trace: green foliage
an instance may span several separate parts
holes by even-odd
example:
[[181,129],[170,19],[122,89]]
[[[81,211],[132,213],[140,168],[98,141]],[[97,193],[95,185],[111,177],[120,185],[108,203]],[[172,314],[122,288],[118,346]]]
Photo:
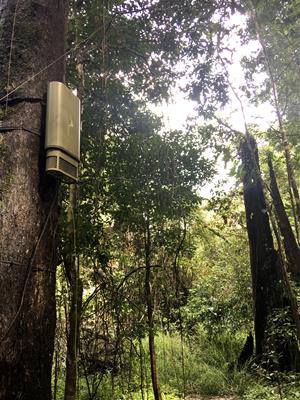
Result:
[[[251,11],[247,31],[252,37],[257,35],[259,27],[260,42],[264,44],[265,49],[260,48],[255,57],[245,59],[245,65],[247,68],[247,72],[249,87],[254,89],[253,93],[257,100],[264,100],[270,97],[274,102],[271,79],[275,82],[279,104],[282,113],[288,116],[289,120],[299,120],[299,115],[297,111],[299,105],[299,101],[297,93],[299,89],[298,68],[297,43],[300,29],[299,22],[295,16],[299,14],[299,5],[298,1],[292,1],[288,2],[279,0],[273,0],[270,2],[253,2],[253,6],[249,7]],[[258,80],[253,79],[253,74],[263,70],[267,75],[262,87],[253,87]],[[255,6],[255,13],[252,11]]]
[[[145,215],[153,222],[168,218],[173,219],[182,217],[188,214],[190,208],[194,206],[197,200],[194,188],[211,175],[211,167],[208,161],[201,156],[201,143],[195,134],[185,134],[181,132],[171,132],[162,136],[154,132],[143,132],[139,131],[131,134],[128,138],[112,141],[110,145],[108,172],[112,196],[115,201],[115,209],[114,216],[119,223],[135,224],[135,228],[144,226]],[[120,181],[122,185],[120,191]]]
[[254,379],[249,377],[247,388],[241,396],[240,399],[243,400],[272,400],[276,399],[281,400],[294,400],[298,399],[300,395],[299,376],[294,374],[289,375],[287,374],[282,376],[280,380],[275,383],[271,383],[263,378]]
[[242,210],[241,198],[230,196],[221,195],[213,198],[207,206],[195,217],[196,225],[196,250],[190,262],[196,275],[193,286],[190,291],[188,302],[182,311],[185,329],[193,331],[193,327],[200,323],[212,334],[220,332],[224,329],[230,329],[234,331],[251,329],[252,321],[252,293],[247,249],[248,249],[247,239],[244,235],[244,222],[241,214]]
[[274,309],[270,315],[269,315],[265,334],[266,336],[264,353],[261,364],[268,371],[268,377],[271,379],[276,379],[281,369],[280,365],[284,364],[285,360],[281,361],[282,357],[282,352],[285,347],[287,348],[292,343],[297,344],[297,339],[295,333],[295,325],[294,325],[290,309],[286,307],[287,308]]
[[[228,81],[223,67],[231,63],[226,41],[230,37],[229,18],[235,10],[246,11],[248,3],[241,6],[239,1],[206,2],[185,0],[179,1],[108,1],[92,0],[71,2],[69,44],[73,46],[86,39],[81,49],[68,59],[68,81],[71,86],[80,88],[83,106],[83,149],[80,184],[80,198],[77,211],[77,248],[85,289],[81,352],[81,398],[89,398],[85,372],[90,382],[99,383],[98,396],[102,399],[140,399],[140,357],[144,355],[137,342],[145,337],[147,330],[144,286],[145,268],[145,236],[149,232],[150,242],[151,286],[155,311],[155,323],[163,322],[163,329],[168,328],[172,335],[157,334],[160,379],[167,398],[171,400],[186,394],[216,395],[237,393],[247,400],[275,396],[277,390],[263,381],[255,384],[247,371],[230,370],[243,346],[243,338],[252,326],[252,293],[249,270],[248,248],[242,202],[238,186],[234,193],[215,193],[211,200],[199,207],[198,188],[212,178],[217,157],[220,153],[227,164],[237,157],[235,149],[240,138],[230,126],[215,123],[216,112],[229,102]],[[299,4],[294,0],[290,6],[279,0],[272,0],[271,11],[268,2],[256,2],[259,19],[267,42],[267,48],[278,89],[281,111],[287,110],[284,126],[294,147],[293,159],[297,167],[300,163],[297,138],[299,127],[297,116],[298,98],[295,40],[299,26],[295,17]],[[185,89],[187,96],[194,100],[199,113],[207,119],[203,125],[181,131],[164,132],[160,119],[148,110],[147,101],[156,102],[167,99],[173,86],[184,75],[187,82]],[[258,71],[267,71],[263,55],[260,50],[255,56],[244,59],[248,86],[245,90],[252,101],[259,102],[272,96],[269,77],[257,88],[253,77]],[[266,132],[255,131],[265,146],[264,152],[273,152],[281,186],[286,189],[278,132],[272,128]],[[279,311],[269,323],[270,348],[265,357],[271,359],[275,336],[280,338],[290,324]],[[249,31],[239,30],[243,42],[253,38],[256,30],[254,22],[249,15]],[[149,356],[145,356],[144,390],[150,392]],[[65,215],[62,214],[61,246],[64,246]],[[59,296],[61,309],[66,306],[62,285]],[[89,370],[94,361],[101,365],[101,369]],[[185,338],[182,344],[177,328],[181,328]],[[65,320],[61,318],[59,334],[64,330]],[[238,176],[235,159],[231,174]],[[177,65],[184,60],[184,71]],[[290,101],[285,109],[286,92]]]

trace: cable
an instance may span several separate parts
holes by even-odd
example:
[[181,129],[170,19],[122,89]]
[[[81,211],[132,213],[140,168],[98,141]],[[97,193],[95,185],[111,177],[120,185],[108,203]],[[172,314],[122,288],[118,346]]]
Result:
[[[10,49],[8,65],[7,78],[7,90],[8,90],[10,82],[11,65],[12,57],[13,42],[15,34],[15,30],[17,11],[19,3],[19,0],[17,0],[14,13],[12,31],[10,45]],[[7,114],[8,104],[8,95],[6,98],[6,102],[5,115]]]
[[[45,102],[43,98],[41,97],[32,96],[20,94],[21,93],[17,93],[16,95],[10,98],[7,98],[6,101],[7,106],[13,106],[17,103],[25,102],[32,103],[38,103],[45,104]],[[5,94],[2,92],[0,92],[0,96],[2,96]],[[5,101],[0,101],[0,106],[2,102],[5,103],[3,102]]]
[[76,50],[78,49],[87,42],[101,30],[101,26],[91,33],[88,37],[72,47],[67,51],[36,73],[22,82],[18,85],[12,90],[2,97],[0,98],[0,102],[8,98],[11,94],[15,92],[29,82],[44,72],[59,61]]
[[[46,66],[35,74],[34,74],[30,77],[19,84],[19,85],[2,97],[0,98],[0,102],[6,99],[13,93],[30,81],[38,76],[48,69],[60,60],[69,54],[70,54],[81,47],[81,46],[87,42],[97,33],[102,29],[101,25],[100,27],[93,31],[88,37],[72,47],[67,51]],[[114,17],[123,16],[128,14],[128,12],[120,13],[117,9]],[[148,10],[145,7],[144,9],[136,10],[138,14],[142,11]],[[177,10],[180,11],[184,10],[187,6],[182,7]],[[132,14],[132,10],[130,13]],[[109,23],[108,28],[110,25]],[[151,9],[150,6],[149,9]]]
[[8,264],[10,266],[16,265],[17,266],[26,266],[29,264],[27,263],[22,263],[18,261],[14,261],[10,260],[0,259],[0,263],[4,264]]
[[5,133],[13,131],[19,131],[21,130],[35,135],[39,137],[41,136],[41,133],[37,131],[30,128],[22,127],[13,127],[15,126],[9,127],[5,127],[0,126],[0,133]]

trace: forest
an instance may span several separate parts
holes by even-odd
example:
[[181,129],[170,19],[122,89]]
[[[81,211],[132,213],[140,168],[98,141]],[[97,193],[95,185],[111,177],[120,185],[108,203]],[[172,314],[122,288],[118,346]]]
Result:
[[[300,400],[300,106],[300,0],[0,0],[0,400]],[[46,172],[45,131],[48,106],[47,87],[50,82],[63,82],[81,101],[81,134],[79,179],[66,179]]]

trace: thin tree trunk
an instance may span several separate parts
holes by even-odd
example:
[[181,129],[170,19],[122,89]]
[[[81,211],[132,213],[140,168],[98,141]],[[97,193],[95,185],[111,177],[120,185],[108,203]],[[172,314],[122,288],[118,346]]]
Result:
[[141,399],[144,400],[144,358],[143,349],[142,340],[139,336],[139,347],[140,353],[139,353],[140,371],[140,387]]
[[82,300],[82,285],[80,280],[78,278],[77,282],[72,282],[71,297],[71,304],[69,318],[69,332],[67,340],[67,349],[66,368],[65,391],[65,400],[75,400],[77,397],[78,369],[78,355],[79,351],[80,331],[81,310]]
[[283,242],[286,255],[288,262],[288,270],[291,274],[292,279],[300,286],[300,251],[295,237],[287,215],[284,207],[278,187],[275,174],[273,167],[271,158],[269,156],[268,161],[270,180],[270,186],[273,203],[275,207],[276,213],[281,234],[283,238]]
[[148,336],[150,359],[151,373],[153,392],[155,400],[161,400],[161,396],[159,382],[158,378],[156,357],[155,342],[154,328],[153,309],[153,297],[151,287],[151,276],[150,253],[150,246],[151,248],[150,240],[150,236],[149,223],[147,220],[147,227],[145,237],[145,264],[146,269],[145,274],[145,290],[147,310],[148,326]]
[[57,396],[58,382],[58,376],[59,362],[59,358],[57,350],[55,351],[54,362],[54,376],[53,393],[53,400],[57,400]]
[[[79,187],[74,184],[70,186],[68,216],[68,227],[69,245],[66,251],[65,266],[68,271],[68,275],[71,294],[71,299],[69,319],[69,334],[67,340],[66,376],[65,381],[65,400],[76,400],[78,380],[78,359],[80,343],[80,331],[82,310],[83,292],[83,284],[79,274],[79,267],[76,266],[76,228],[75,213],[78,214],[79,198]],[[84,96],[84,68],[79,59],[80,55],[77,58],[76,69],[78,78],[77,82],[78,90],[78,96],[82,103]],[[78,46],[78,23],[75,7],[73,16],[76,22],[76,43]],[[81,107],[81,112],[84,110]]]
[[[44,98],[49,80],[64,81],[64,50],[67,1],[2,0],[0,8],[0,109],[0,240],[0,399],[51,400],[51,371],[54,346],[55,322],[55,284],[56,250],[55,235],[58,216],[57,198],[58,186],[55,180],[45,175],[44,137],[45,107]],[[3,89],[6,93],[15,90],[9,97],[3,97]]]
[[[138,340],[139,344],[139,356],[140,376],[140,384],[141,400],[144,400],[144,379],[145,381],[144,372],[144,351],[142,341],[142,339],[139,334]],[[140,274],[139,277],[139,298],[142,298],[142,278]],[[139,309],[138,314],[138,319],[139,321],[141,317],[141,313]]]
[[300,349],[300,318],[298,310],[298,303],[297,298],[291,285],[290,280],[288,276],[284,254],[282,246],[281,239],[275,220],[271,214],[270,218],[273,230],[275,235],[279,250],[279,254],[281,258],[281,263],[283,267],[283,275],[286,288],[288,297],[289,297],[290,301],[292,314],[296,329],[297,340],[298,344],[298,349]]
[[78,351],[80,339],[80,328],[82,305],[82,298],[83,288],[78,269],[76,265],[76,237],[75,216],[77,201],[77,189],[75,185],[71,185],[70,189],[70,193],[68,213],[68,243],[64,257],[64,263],[69,284],[71,296],[69,318],[69,327],[67,341],[66,372],[65,385],[65,400],[76,400],[78,371]]
[[300,320],[298,308],[298,303],[297,298],[291,285],[290,279],[289,279],[286,268],[285,264],[285,260],[283,255],[283,251],[282,247],[281,240],[276,224],[273,218],[271,218],[274,234],[275,232],[276,239],[278,244],[279,252],[281,256],[281,260],[283,268],[283,275],[286,288],[288,297],[289,297],[290,301],[293,318],[296,328],[297,340],[298,344],[298,348],[300,351]]

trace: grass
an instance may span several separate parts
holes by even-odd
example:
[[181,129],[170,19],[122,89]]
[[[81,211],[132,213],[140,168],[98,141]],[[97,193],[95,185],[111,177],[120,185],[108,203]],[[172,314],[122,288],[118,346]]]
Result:
[[181,398],[188,395],[205,395],[214,396],[229,395],[240,390],[240,386],[245,386],[245,382],[248,378],[244,371],[240,371],[230,368],[236,359],[243,345],[244,339],[241,335],[224,334],[213,337],[209,337],[204,331],[200,329],[197,335],[189,339],[182,340],[178,334],[170,335],[165,335],[161,334],[156,337],[157,360],[160,382],[162,390],[166,395],[171,393]]
[[[244,343],[244,337],[238,334],[224,333],[218,336],[210,337],[200,328],[198,333],[193,338],[182,340],[178,334],[168,335],[159,334],[156,338],[157,360],[157,365],[162,395],[162,400],[179,400],[186,397],[215,396],[228,396],[233,395],[236,400],[295,400],[300,398],[300,377],[292,374],[280,376],[280,384],[266,375],[252,372],[248,369],[238,370],[232,367]],[[129,359],[125,354],[122,373],[116,376],[112,376],[108,373],[102,377],[100,385],[94,400],[146,400],[153,400],[150,378],[149,356],[147,346],[146,339],[143,346],[145,354],[143,375],[144,373],[143,396],[140,391],[140,364],[137,357]],[[86,383],[81,379],[80,400],[89,400]]]

